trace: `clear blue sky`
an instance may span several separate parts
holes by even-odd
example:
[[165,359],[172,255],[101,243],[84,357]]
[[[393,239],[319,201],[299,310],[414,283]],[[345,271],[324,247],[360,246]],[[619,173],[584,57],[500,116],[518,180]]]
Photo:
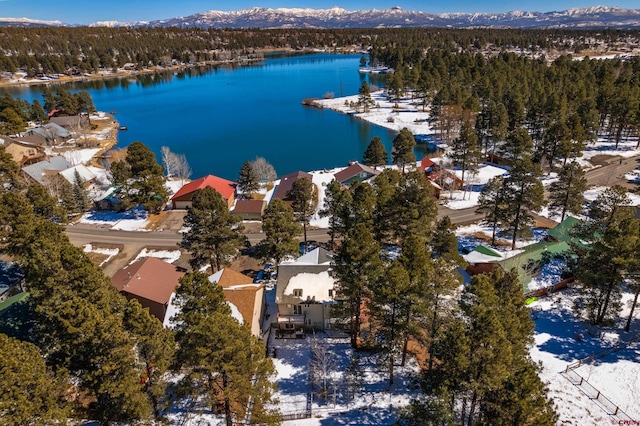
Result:
[[607,3],[602,0],[533,0],[511,1],[487,0],[483,1],[463,0],[311,0],[304,1],[284,0],[225,0],[219,1],[187,0],[0,0],[0,17],[27,18],[42,20],[57,20],[69,24],[88,24],[98,21],[145,21],[189,15],[210,10],[230,11],[256,7],[282,8],[303,7],[322,9],[338,6],[350,11],[376,8],[385,9],[396,6],[409,10],[417,10],[430,13],[459,12],[502,12],[514,10],[537,11],[541,12],[565,10],[569,8],[602,5],[616,6],[626,8],[640,8],[639,0],[612,0],[616,3]]

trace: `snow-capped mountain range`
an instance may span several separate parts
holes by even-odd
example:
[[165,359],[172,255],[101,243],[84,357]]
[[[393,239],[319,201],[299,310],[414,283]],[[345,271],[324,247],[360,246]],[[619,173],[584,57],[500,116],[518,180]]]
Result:
[[[459,28],[482,27],[507,28],[640,28],[640,9],[626,9],[609,6],[597,6],[585,8],[575,8],[562,11],[541,12],[514,11],[502,13],[454,13],[434,14],[418,11],[405,10],[399,7],[381,10],[373,9],[369,10],[349,11],[339,7],[326,9],[288,8],[253,8],[235,11],[208,11],[184,17],[178,17],[147,22],[96,22],[91,26],[162,26],[210,28],[378,28],[401,27],[444,27]],[[43,25],[65,25],[58,22],[24,20],[24,26]],[[16,26],[19,20],[8,18],[0,18],[0,26]]]

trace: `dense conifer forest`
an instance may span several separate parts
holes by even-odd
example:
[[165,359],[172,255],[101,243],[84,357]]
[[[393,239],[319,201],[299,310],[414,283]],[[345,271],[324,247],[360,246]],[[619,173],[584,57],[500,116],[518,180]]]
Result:
[[166,28],[47,27],[43,28],[0,28],[0,71],[9,72],[24,70],[31,76],[41,72],[45,74],[66,73],[73,70],[89,73],[133,63],[140,68],[152,65],[168,65],[175,61],[185,64],[234,58],[238,55],[246,55],[262,49],[328,49],[338,51],[353,49],[364,51],[372,47],[376,49],[401,45],[405,51],[436,49],[452,52],[465,51],[473,52],[489,48],[503,49],[520,49],[530,51],[560,51],[577,54],[589,49],[604,46],[611,48],[638,42],[638,31],[605,30],[573,31],[566,30],[476,29],[471,30],[423,28],[324,30],[314,29],[188,29]]

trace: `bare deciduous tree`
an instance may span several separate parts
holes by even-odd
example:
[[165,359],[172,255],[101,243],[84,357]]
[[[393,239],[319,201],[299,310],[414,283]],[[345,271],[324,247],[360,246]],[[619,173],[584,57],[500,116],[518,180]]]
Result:
[[162,162],[165,168],[166,173],[167,177],[171,177],[174,175],[176,166],[176,155],[170,151],[170,148],[166,146],[161,146],[161,152]]
[[175,177],[181,179],[183,182],[188,179],[192,175],[192,170],[184,154],[179,154],[175,156],[177,157],[177,162],[175,168]]
[[170,147],[162,146],[161,151],[162,161],[166,171],[167,177],[175,177],[184,181],[190,177],[192,173],[192,171],[188,163],[184,154],[178,154],[171,152]]
[[277,175],[275,170],[271,164],[267,162],[265,158],[261,157],[257,157],[251,164],[260,182],[268,181],[267,182],[277,179]]
[[326,399],[330,394],[334,385],[332,374],[337,364],[335,354],[329,349],[329,345],[326,340],[321,340],[314,336],[310,341],[311,353],[310,367],[312,374],[313,384],[317,387],[319,396]]

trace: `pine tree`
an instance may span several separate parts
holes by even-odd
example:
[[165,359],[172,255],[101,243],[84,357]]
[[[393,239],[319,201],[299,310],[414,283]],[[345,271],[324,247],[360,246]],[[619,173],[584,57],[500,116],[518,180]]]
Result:
[[219,193],[211,187],[206,187],[195,192],[192,199],[192,205],[189,209],[184,219],[184,226],[190,229],[183,234],[180,246],[190,252],[192,257],[190,261],[192,268],[198,269],[204,266],[209,266],[212,272],[218,271],[229,262],[229,258],[237,254],[239,248],[244,245],[245,237],[241,234],[244,229],[239,218],[230,213],[227,204]]
[[89,205],[89,200],[88,195],[86,189],[84,185],[84,181],[76,169],[74,172],[74,181],[72,189],[74,201],[76,207],[75,212],[84,212],[88,209]]
[[424,174],[417,171],[413,171],[402,175],[398,187],[393,196],[390,207],[391,211],[391,216],[389,226],[392,231],[392,235],[395,241],[401,241],[409,235],[420,235],[426,238],[431,236],[433,226],[437,216],[436,198],[432,194],[432,188]]
[[451,260],[460,265],[464,262],[459,253],[458,246],[458,242],[454,231],[456,227],[451,222],[449,216],[444,216],[442,219],[438,220],[434,228],[433,236],[431,239],[431,246],[432,252],[435,257]]
[[304,245],[306,251],[307,245],[307,225],[309,221],[309,216],[313,213],[314,207],[313,202],[314,186],[310,180],[304,178],[300,178],[293,182],[291,189],[286,193],[286,197],[292,201],[292,207],[298,221],[302,223],[303,227]]
[[169,405],[166,392],[168,383],[165,375],[173,359],[175,348],[174,334],[171,329],[163,327],[162,323],[141,306],[137,299],[132,299],[126,304],[124,315],[124,326],[134,337],[139,357],[138,361],[144,364],[142,380],[143,384],[143,390],[148,396],[156,419],[160,419],[163,412]]
[[380,166],[387,164],[388,154],[384,147],[380,138],[376,135],[370,142],[365,151],[363,155],[363,164],[374,167],[374,169]]
[[468,171],[472,173],[477,172],[479,164],[481,160],[481,150],[478,142],[478,138],[472,126],[466,121],[462,126],[459,137],[454,140],[451,148],[451,152],[450,156],[453,162],[454,166],[461,168],[462,175],[461,179],[465,183],[465,173]]
[[374,180],[374,189],[376,197],[376,208],[374,214],[374,227],[375,239],[380,242],[389,242],[393,241],[392,234],[396,219],[395,216],[397,214],[396,193],[400,184],[401,176],[398,170],[388,169],[384,169]]
[[393,387],[395,362],[401,351],[408,332],[408,319],[412,303],[411,296],[411,288],[409,274],[400,261],[394,260],[386,269],[384,273],[375,283],[368,306],[370,320],[375,331],[375,339],[382,347],[385,352],[385,359],[389,374],[389,385]]
[[32,333],[32,337],[46,357],[48,363],[55,369],[64,369],[76,377],[78,386],[85,392],[95,398],[94,414],[98,420],[106,422],[145,419],[150,416],[150,406],[139,383],[142,370],[135,360],[137,356],[132,335],[124,329],[122,320],[125,301],[98,267],[94,265],[81,249],[71,245],[58,226],[47,220],[35,216],[26,200],[14,194],[8,193],[3,198],[3,205],[12,210],[11,214],[2,213],[2,222],[5,229],[9,229],[10,241],[4,248],[20,265],[25,274],[25,282],[30,295],[29,302],[34,309],[36,325]]
[[45,219],[57,221],[65,223],[67,220],[66,210],[58,204],[57,200],[51,196],[43,186],[39,185],[30,185],[27,189],[25,196],[32,206],[34,214]]
[[606,227],[599,229],[599,233],[591,243],[588,250],[580,257],[575,273],[580,285],[579,289],[580,295],[575,304],[576,310],[580,312],[594,325],[604,325],[612,323],[618,316],[621,307],[622,285],[628,270],[633,270],[635,266],[637,251],[640,247],[639,225],[637,220],[630,218],[626,218],[619,221],[608,223]]
[[204,395],[204,400],[214,412],[220,412],[225,415],[226,425],[231,426],[240,418],[252,423],[269,424],[276,424],[279,418],[278,413],[266,407],[271,401],[275,386],[272,377],[275,372],[271,359],[266,358],[264,345],[230,315],[231,311],[225,300],[222,288],[209,282],[207,275],[199,271],[185,276],[180,280],[181,284],[177,291],[175,303],[179,313],[175,316],[177,349],[176,356],[176,367],[185,375],[178,387],[179,394],[199,399]]
[[263,259],[267,260],[274,259],[277,266],[286,256],[294,256],[298,254],[299,250],[299,246],[298,242],[295,238],[302,230],[300,226],[295,220],[293,209],[283,201],[279,199],[275,199],[270,202],[263,215],[262,222],[262,227],[265,237],[259,244],[259,250]]
[[358,104],[360,106],[362,106],[364,112],[366,113],[372,105],[375,105],[375,101],[371,97],[370,87],[366,81],[363,81],[360,88],[359,87]]
[[114,167],[117,163],[113,163],[111,167],[114,179],[118,176],[118,183],[122,184],[125,179],[131,178],[133,181],[131,185],[132,191],[127,191],[133,202],[141,204],[149,211],[158,211],[164,203],[168,195],[168,191],[165,185],[165,179],[162,166],[157,163],[155,155],[147,146],[140,142],[133,142],[127,149],[127,155],[125,159],[125,167],[128,171],[116,169],[118,173],[114,173]]
[[433,281],[434,277],[434,270],[431,256],[424,238],[417,236],[409,236],[404,242],[401,248],[401,255],[398,259],[404,267],[408,274],[409,280],[409,289],[406,297],[412,301],[411,305],[407,307],[404,320],[406,324],[406,329],[402,336],[403,340],[402,353],[402,365],[405,365],[408,348],[409,340],[413,339],[419,342],[423,343],[428,339],[424,332],[424,325],[425,319],[428,315],[428,307],[430,294],[429,287]]
[[406,165],[412,166],[416,161],[416,157],[414,152],[414,148],[416,143],[413,135],[409,129],[403,128],[393,141],[393,147],[391,155],[392,157],[392,163],[400,166],[403,174],[404,174]]
[[[376,207],[376,195],[374,189],[370,184],[365,182],[354,181],[349,189],[351,203],[349,206],[349,197],[345,195],[346,200],[344,208],[345,212],[349,216],[345,216],[347,229],[350,229],[359,223],[363,223],[369,226],[373,226]],[[350,210],[347,210],[350,206]]]
[[359,344],[360,334],[362,323],[362,306],[369,296],[374,283],[382,273],[382,263],[379,256],[380,245],[373,238],[371,229],[364,224],[358,224],[352,229],[348,231],[333,261],[332,266],[336,279],[336,298],[339,302],[334,309],[334,316],[339,319],[346,327],[350,337],[352,347],[357,348]]
[[505,196],[504,188],[505,184],[503,176],[496,176],[488,181],[483,187],[480,194],[476,211],[485,215],[482,222],[492,227],[492,234],[491,245],[495,245],[495,239],[498,226],[506,221],[507,209],[508,205]]
[[504,200],[507,206],[506,213],[505,227],[512,235],[512,242],[511,247],[515,250],[516,239],[521,236],[530,234],[530,227],[533,222],[532,212],[538,212],[545,205],[544,194],[544,187],[539,179],[540,173],[539,168],[528,160],[518,160],[511,169],[509,176],[504,180],[505,196]]
[[344,191],[341,186],[336,180],[332,180],[326,187],[325,192],[324,204],[318,213],[321,218],[329,217],[329,227],[330,243],[333,248],[335,238],[345,234],[349,227],[352,199],[350,191]]
[[587,181],[582,167],[576,162],[572,162],[565,165],[558,174],[558,180],[552,183],[549,188],[549,211],[556,213],[561,212],[561,222],[568,212],[577,215],[583,214],[584,204],[584,193],[587,187]]
[[3,390],[0,394],[0,418],[3,424],[10,426],[16,426],[30,424],[61,424],[66,420],[68,408],[63,398],[64,387],[57,383],[51,372],[47,368],[44,360],[34,344],[10,338],[4,334],[0,334],[0,357],[2,361],[0,365],[0,386]]
[[238,179],[237,186],[238,191],[242,193],[246,198],[252,198],[252,194],[258,191],[259,185],[258,177],[254,170],[252,165],[250,161],[246,161],[243,165],[240,170]]

